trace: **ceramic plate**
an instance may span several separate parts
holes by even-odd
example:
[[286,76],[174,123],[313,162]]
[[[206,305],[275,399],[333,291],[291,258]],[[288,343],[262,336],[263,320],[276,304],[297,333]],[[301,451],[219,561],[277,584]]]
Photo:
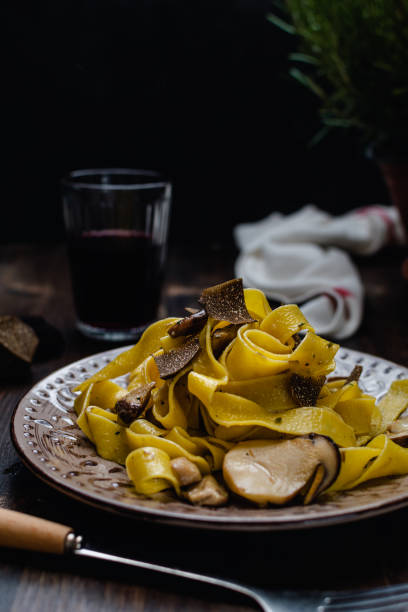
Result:
[[[137,495],[127,477],[125,468],[98,456],[93,445],[86,439],[76,424],[76,415],[73,409],[74,394],[71,389],[112,360],[124,348],[107,351],[68,365],[39,382],[25,395],[16,408],[12,421],[12,438],[23,462],[39,477],[58,490],[79,500],[106,510],[151,520],[214,529],[251,530],[275,530],[294,529],[349,522],[388,512],[408,505],[408,476],[379,479],[350,491],[331,494],[308,506],[294,505],[285,507],[260,509],[234,502],[223,508],[209,508],[195,507],[167,496],[153,500]],[[376,357],[346,349],[339,349],[335,375],[347,375],[357,363],[364,367],[360,383],[364,391],[380,398],[394,380],[408,377],[408,369]]]

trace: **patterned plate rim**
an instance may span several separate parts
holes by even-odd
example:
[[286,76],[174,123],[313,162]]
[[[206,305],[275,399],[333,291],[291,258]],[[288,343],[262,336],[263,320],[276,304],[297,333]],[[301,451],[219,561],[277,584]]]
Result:
[[[131,347],[122,347],[98,353],[69,364],[50,374],[35,384],[17,403],[11,419],[11,436],[16,449],[24,464],[39,478],[62,493],[101,509],[141,519],[198,528],[249,531],[289,530],[325,526],[361,520],[396,510],[408,506],[408,476],[379,479],[350,492],[336,494],[336,503],[331,499],[306,506],[288,506],[284,508],[250,509],[241,516],[240,510],[232,507],[221,513],[219,509],[206,509],[189,506],[184,502],[158,503],[132,498],[132,504],[108,495],[104,491],[86,490],[68,475],[76,473],[77,466],[62,458],[73,470],[61,475],[44,455],[32,438],[43,441],[47,434],[41,433],[45,428],[52,431],[53,425],[44,418],[42,412],[36,415],[40,406],[57,411],[51,418],[56,420],[61,419],[67,421],[69,433],[61,434],[71,440],[70,444],[76,448],[75,439],[79,444],[84,441],[76,437],[80,431],[70,418],[73,396],[70,388],[89,376],[88,367],[95,369],[111,360],[119,353]],[[365,387],[376,384],[378,388],[372,393],[378,397],[383,394],[393,380],[408,377],[408,368],[369,354],[342,347],[338,352],[336,373],[346,373],[358,362],[365,367]],[[111,472],[117,471],[116,464],[100,458],[90,443],[87,457],[93,458]],[[346,497],[355,496],[355,491],[364,495],[357,495],[357,502],[339,509],[338,503]],[[358,498],[365,496],[373,500],[358,503]],[[396,493],[386,495],[389,487],[398,489]],[[64,398],[64,403],[56,399],[59,392]],[[40,431],[41,438],[34,436]],[[67,431],[60,428],[58,432]],[[109,480],[99,478],[93,480]]]

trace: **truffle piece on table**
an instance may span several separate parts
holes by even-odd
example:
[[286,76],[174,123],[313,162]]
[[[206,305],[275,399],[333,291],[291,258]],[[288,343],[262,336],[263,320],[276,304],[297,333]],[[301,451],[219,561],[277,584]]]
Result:
[[2,378],[18,376],[26,372],[33,358],[39,342],[38,338],[33,329],[18,318],[14,316],[5,315],[0,317],[0,377]]

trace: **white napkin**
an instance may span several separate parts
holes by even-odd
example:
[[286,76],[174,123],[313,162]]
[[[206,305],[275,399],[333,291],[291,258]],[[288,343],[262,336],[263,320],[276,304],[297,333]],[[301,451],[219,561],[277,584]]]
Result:
[[363,308],[363,288],[357,269],[344,249],[360,254],[368,255],[377,251],[389,241],[404,243],[404,235],[398,211],[394,208],[377,205],[357,209],[342,216],[334,217],[311,204],[288,216],[275,212],[259,222],[238,225],[234,230],[234,237],[241,252],[235,264],[235,275],[243,278],[245,285],[261,289],[268,297],[283,303],[297,303],[302,305],[302,311],[318,333],[338,339],[343,339],[353,334],[361,323]]

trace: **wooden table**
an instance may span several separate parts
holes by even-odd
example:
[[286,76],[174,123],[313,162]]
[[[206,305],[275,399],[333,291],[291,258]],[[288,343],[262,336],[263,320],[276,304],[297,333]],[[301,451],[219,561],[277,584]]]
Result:
[[[9,431],[10,416],[17,401],[36,381],[69,362],[112,346],[84,339],[74,328],[74,316],[64,247],[60,245],[0,246],[0,308],[2,314],[39,315],[62,331],[66,345],[61,355],[34,365],[29,379],[22,382],[2,384],[0,388],[0,503],[4,507],[26,512],[70,525],[79,533],[85,534],[89,544],[107,551],[133,555],[138,558],[200,571],[212,572],[274,587],[307,587],[321,589],[384,584],[408,580],[408,555],[407,538],[408,508],[385,516],[347,525],[302,531],[263,534],[204,532],[125,519],[94,509],[60,494],[37,479],[22,465],[11,443]],[[219,612],[253,610],[252,603],[226,592],[139,571],[129,571],[95,562],[62,558],[2,549],[0,553],[0,610],[25,611],[154,611],[188,610],[194,612],[213,610]],[[400,275],[401,252],[390,250],[377,256],[357,261],[366,289],[365,318],[358,333],[343,344],[349,347],[375,354],[408,366],[408,341],[407,324],[408,284]],[[174,249],[170,256],[168,276],[162,307],[171,315],[181,315],[183,306],[197,295],[201,288],[233,276],[233,248],[202,248],[195,246],[186,252]]]

